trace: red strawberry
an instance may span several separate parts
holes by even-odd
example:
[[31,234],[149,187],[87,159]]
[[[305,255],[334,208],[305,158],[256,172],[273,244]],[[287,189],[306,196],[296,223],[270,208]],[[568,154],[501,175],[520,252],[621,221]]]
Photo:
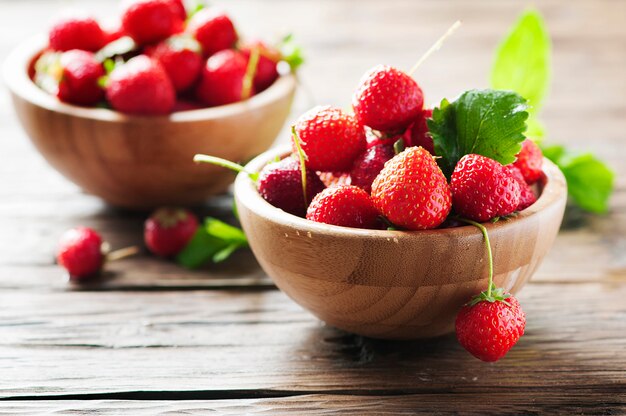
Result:
[[83,227],[77,227],[66,232],[62,237],[60,241],[57,253],[57,262],[67,270],[71,279],[81,280],[92,276],[96,274],[100,271],[104,261],[104,256],[102,252],[102,240],[98,233],[91,228]]
[[[308,202],[305,204],[303,192],[301,171],[299,162],[293,158],[289,157],[278,162],[272,163],[265,166],[260,173],[257,183],[259,192],[262,197],[272,205],[294,215],[304,217],[306,213]],[[311,201],[315,195],[323,190],[325,186],[315,172],[307,167],[306,171],[307,201]]]
[[73,16],[63,18],[55,23],[49,32],[49,45],[52,50],[61,51],[66,51],[76,49],[94,52],[105,46],[105,34],[98,23],[94,18]]
[[122,25],[126,33],[134,39],[137,44],[143,45],[160,41],[165,39],[180,30],[182,26],[182,20],[176,13],[169,1],[163,0],[134,0],[128,4],[122,16]]
[[431,229],[439,226],[447,217],[451,208],[451,195],[450,188],[444,175],[430,153],[421,147],[410,147],[397,155],[387,162],[372,184],[372,199],[380,211],[395,225],[411,230]]
[[525,325],[525,315],[516,299],[510,295],[505,295],[503,300],[481,300],[474,304],[471,303],[463,307],[457,316],[456,323],[456,332],[458,340],[463,347],[473,355],[481,360],[488,362],[496,361],[503,357],[517,342],[524,333]]
[[252,52],[257,47],[259,51],[259,58],[254,78],[254,87],[257,92],[260,92],[268,88],[278,78],[279,74],[277,68],[277,63],[281,60],[281,56],[280,52],[266,45],[263,41],[258,40],[254,40],[242,46],[240,49],[248,61]]
[[409,75],[393,67],[379,65],[368,71],[363,77],[353,97],[352,104],[357,118],[362,124],[377,130],[387,132],[397,132],[406,129],[409,125],[419,114],[423,106],[423,93],[419,86]]
[[[318,106],[308,111],[299,118],[296,124],[296,131],[301,143],[302,148],[308,159],[307,167],[319,171],[330,171],[334,172],[350,170],[355,159],[366,147],[365,133],[362,127],[352,115],[347,114],[339,108],[328,106]],[[292,137],[292,143],[295,149]]]
[[434,155],[435,155],[434,145],[432,137],[428,134],[429,130],[427,124],[427,119],[432,117],[432,109],[425,109],[420,112],[413,124],[409,128],[408,137],[406,145],[407,147],[414,146],[421,146]]
[[335,173],[331,172],[319,172],[318,175],[326,187],[347,185],[351,185],[351,178],[349,174],[339,172]]
[[[218,52],[209,58],[206,63],[202,71],[201,80],[196,91],[198,99],[208,106],[217,106],[242,101],[243,83],[247,68],[247,60],[241,53],[235,50],[229,49]],[[254,87],[250,95],[255,95]]]
[[153,213],[146,221],[144,225],[144,240],[146,245],[151,252],[159,256],[168,257],[178,254],[188,243],[192,238],[199,226],[197,217],[189,211],[181,208],[160,208]]
[[199,77],[202,70],[203,60],[201,53],[201,47],[197,41],[188,37],[182,36],[173,36],[151,48],[146,48],[146,54],[159,62],[168,75],[176,91],[180,92],[185,90],[192,86]]
[[357,228],[365,228],[370,229],[379,228],[379,213],[372,201],[368,193],[359,187],[348,185],[328,188],[319,193],[313,200],[307,210],[306,218],[312,221],[341,226]]
[[166,1],[170,6],[174,12],[175,15],[179,17],[181,21],[185,21],[187,18],[187,14],[185,6],[183,0],[166,0]]
[[350,174],[352,184],[361,188],[370,194],[372,182],[383,168],[385,163],[389,160],[394,157],[394,150],[392,146],[381,144],[383,145],[377,145],[366,150],[359,156],[356,159]]
[[509,173],[518,183],[520,187],[520,201],[515,211],[519,211],[523,210],[536,202],[536,197],[531,187],[526,183],[524,178],[521,172],[518,168],[513,165],[507,165],[503,167],[509,172]]
[[540,148],[535,142],[527,138],[522,144],[522,148],[517,156],[517,160],[513,163],[521,172],[525,180],[528,184],[532,184],[538,181],[542,175],[542,170],[543,156]]
[[116,110],[124,113],[150,115],[167,114],[173,109],[175,102],[175,92],[171,82],[164,70],[157,62],[144,55],[140,55],[131,59],[126,63],[115,68],[109,75],[106,88],[106,96],[112,107]]
[[475,221],[484,222],[499,216],[505,216],[515,211],[520,201],[520,188],[518,183],[500,163],[492,159],[476,154],[469,154],[462,157],[457,164],[452,174],[450,183],[452,191],[453,203],[456,211],[462,216]]
[[199,41],[202,46],[205,56],[210,56],[222,50],[234,47],[238,39],[238,36],[232,21],[223,11],[213,8],[207,8],[200,11],[193,15],[188,23],[186,31],[190,33]]
[[106,45],[117,40],[126,35],[120,21],[119,23],[103,29],[105,38],[104,44]]

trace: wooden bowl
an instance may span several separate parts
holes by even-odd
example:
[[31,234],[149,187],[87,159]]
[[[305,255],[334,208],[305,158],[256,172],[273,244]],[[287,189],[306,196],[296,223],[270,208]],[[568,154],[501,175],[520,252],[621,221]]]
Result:
[[24,128],[38,150],[53,167],[88,192],[97,195],[113,205],[136,209],[146,209],[164,205],[188,205],[202,202],[209,196],[222,192],[233,182],[235,175],[225,169],[205,164],[194,164],[192,159],[195,153],[205,153],[236,161],[248,161],[271,146],[289,114],[297,82],[292,74],[283,75],[268,89],[246,101],[218,107],[173,113],[167,116],[153,117],[130,116],[106,109],[80,107],[66,104],[38,88],[31,80],[28,73],[33,61],[44,47],[45,39],[38,37],[17,46],[3,65],[5,81],[11,93],[14,107]]
[[[257,260],[279,288],[302,306],[327,323],[350,332],[375,338],[404,339],[434,337],[453,331],[456,313],[472,296],[487,288],[488,270],[485,245],[480,231],[472,226],[411,232],[355,229],[312,222],[287,213],[267,203],[259,194],[254,183],[245,175],[238,175],[235,184],[235,196],[241,222]],[[564,176],[555,165],[545,159],[541,194],[537,202],[514,218],[487,224],[494,255],[495,277],[496,284],[514,294],[527,282],[550,248],[560,227],[566,202],[567,190]],[[250,171],[258,171],[270,160],[287,153],[285,148],[270,150],[247,164]]]

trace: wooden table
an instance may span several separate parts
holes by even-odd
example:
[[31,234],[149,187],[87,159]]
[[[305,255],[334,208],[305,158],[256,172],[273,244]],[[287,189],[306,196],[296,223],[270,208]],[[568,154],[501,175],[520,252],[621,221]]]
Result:
[[[177,412],[243,414],[385,414],[482,413],[531,414],[626,414],[626,164],[626,78],[626,1],[540,1],[554,39],[554,77],[552,93],[542,114],[553,139],[581,149],[592,149],[613,166],[619,178],[608,216],[590,216],[571,209],[552,252],[520,297],[528,316],[527,333],[505,359],[495,364],[483,364],[463,351],[452,335],[422,342],[382,342],[344,333],[322,324],[278,291],[247,251],[223,264],[192,273],[145,255],[111,265],[106,282],[84,288],[67,285],[53,258],[56,241],[64,229],[81,224],[97,228],[116,247],[140,243],[144,215],[117,210],[82,192],[53,171],[32,148],[13,115],[7,94],[0,94],[0,376],[0,414],[88,414],[100,408],[100,414],[173,414]],[[338,1],[224,1],[246,33],[261,34],[290,26],[305,46],[309,61],[301,76],[313,95],[300,94],[293,117],[314,103],[348,104],[351,91],[365,69],[382,61],[406,68],[458,17],[465,24],[419,71],[417,75],[431,103],[471,87],[485,86],[493,48],[523,7],[512,1]],[[0,5],[0,58],[19,40],[42,27],[63,2],[1,0]],[[200,214],[227,216],[228,196],[197,209]],[[96,1],[80,4],[101,15],[111,9],[111,2]]]

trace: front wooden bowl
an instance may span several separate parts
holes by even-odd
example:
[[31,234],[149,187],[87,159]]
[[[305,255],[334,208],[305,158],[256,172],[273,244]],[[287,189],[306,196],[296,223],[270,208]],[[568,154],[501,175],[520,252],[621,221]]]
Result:
[[268,89],[246,101],[218,107],[174,113],[168,116],[156,117],[127,116],[107,109],[86,108],[65,104],[41,90],[31,80],[27,72],[33,60],[43,48],[45,41],[39,37],[16,47],[3,66],[5,81],[11,92],[14,107],[24,128],[36,147],[50,164],[65,176],[88,192],[97,195],[113,205],[136,209],[148,209],[163,205],[184,205],[200,203],[210,196],[224,191],[234,179],[234,175],[225,169],[205,164],[199,165],[193,163],[192,159],[195,153],[205,153],[236,161],[247,161],[269,148],[280,131],[289,114],[296,86],[294,75],[283,75]]
[[[487,287],[488,275],[485,246],[480,231],[472,226],[413,232],[364,230],[341,227],[312,222],[286,213],[264,201],[247,175],[238,175],[235,184],[235,195],[240,219],[256,258],[278,287],[298,303],[329,324],[347,331],[376,338],[401,339],[433,337],[453,331],[456,312],[466,301]],[[538,201],[515,218],[487,224],[494,255],[496,285],[515,293],[527,282],[550,248],[560,227],[566,203],[567,191],[565,179],[559,169],[545,159],[543,188]],[[269,161],[286,153],[286,148],[266,152],[249,163],[249,171],[258,171]]]

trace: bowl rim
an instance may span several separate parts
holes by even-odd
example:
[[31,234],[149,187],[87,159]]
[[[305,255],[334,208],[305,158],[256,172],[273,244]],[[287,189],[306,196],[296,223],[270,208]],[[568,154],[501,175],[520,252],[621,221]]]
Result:
[[[246,173],[239,173],[234,184],[234,193],[237,204],[242,203],[250,210],[269,221],[297,229],[301,232],[321,233],[344,237],[351,237],[371,239],[390,238],[397,238],[401,239],[421,237],[438,236],[449,238],[457,238],[477,233],[476,228],[470,224],[456,227],[414,231],[358,229],[315,222],[293,215],[273,206],[261,197],[254,182]],[[559,203],[565,203],[567,196],[567,185],[563,174],[556,165],[544,157],[543,167],[545,182],[541,194],[535,203],[521,212],[515,217],[493,222],[482,223],[489,230],[503,230],[511,226],[526,222],[547,208]],[[246,166],[247,172],[257,172],[269,162],[277,157],[282,157],[290,153],[290,146],[280,146],[266,151],[249,162]]]
[[115,122],[127,122],[135,120],[166,120],[170,122],[183,122],[215,120],[244,113],[265,106],[290,94],[295,90],[297,82],[295,74],[291,73],[283,74],[267,89],[249,99],[239,102],[220,106],[191,110],[179,111],[160,116],[138,115],[128,115],[110,109],[85,107],[64,103],[41,89],[31,80],[28,74],[28,69],[32,61],[45,47],[47,37],[41,33],[23,41],[13,48],[4,62],[2,74],[5,84],[10,91],[24,100],[48,110],[86,119]]

